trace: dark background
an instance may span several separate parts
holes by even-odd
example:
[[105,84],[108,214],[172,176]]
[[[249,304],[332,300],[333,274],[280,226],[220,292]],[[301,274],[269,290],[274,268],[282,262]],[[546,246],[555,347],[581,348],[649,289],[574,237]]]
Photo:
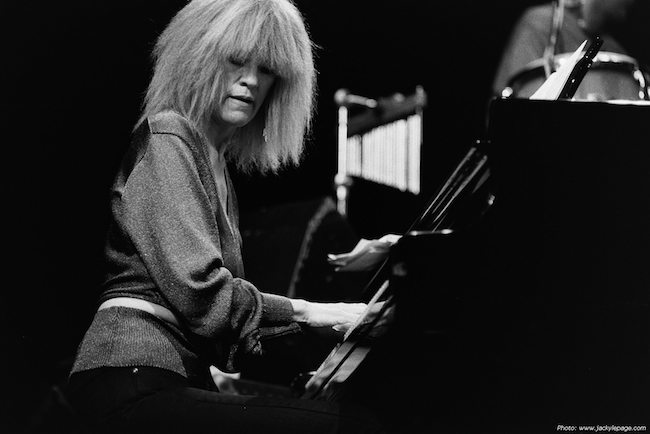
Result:
[[[24,426],[47,395],[50,385],[60,381],[93,314],[101,276],[103,239],[107,224],[108,188],[139,112],[139,106],[151,72],[149,53],[158,34],[185,2],[178,0],[93,1],[55,2],[3,2],[0,11],[5,59],[2,70],[5,165],[4,174],[7,253],[2,308],[3,332],[7,333],[3,372],[10,396],[2,407],[2,419],[11,421],[10,427]],[[410,94],[421,84],[428,95],[424,145],[430,157],[426,170],[430,188],[443,179],[474,140],[483,135],[491,81],[504,43],[517,16],[528,6],[539,1],[521,0],[435,2],[431,1],[304,1],[296,2],[304,14],[315,43],[319,96],[313,133],[302,165],[269,177],[235,177],[243,215],[264,207],[313,200],[333,195],[333,179],[336,168],[336,108],[332,96],[338,88],[347,88],[353,93],[376,98],[399,92]],[[629,25],[618,36],[634,57],[647,64],[650,54],[640,43],[650,40],[649,2],[640,1]],[[376,216],[375,227],[382,227],[381,216]],[[385,232],[397,229],[386,222]],[[365,235],[361,226],[356,233]]]

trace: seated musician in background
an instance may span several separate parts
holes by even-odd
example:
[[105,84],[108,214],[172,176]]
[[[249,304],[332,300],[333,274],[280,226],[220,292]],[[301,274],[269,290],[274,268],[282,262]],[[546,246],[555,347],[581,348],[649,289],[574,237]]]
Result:
[[111,198],[112,219],[105,248],[108,270],[97,312],[78,349],[67,389],[72,406],[91,427],[107,432],[260,433],[380,432],[374,419],[334,403],[294,399],[275,399],[219,393],[209,372],[211,364],[226,372],[236,372],[241,357],[261,354],[265,340],[301,331],[301,327],[332,327],[344,333],[367,307],[362,303],[315,303],[262,292],[243,278],[237,202],[227,167],[227,161],[244,171],[276,171],[281,165],[298,163],[313,111],[315,76],[311,42],[300,12],[290,0],[193,0],[176,15],[158,39],[154,52],[155,68],[130,147],[115,178]]
[[636,0],[565,0],[558,3],[547,3],[527,8],[517,22],[511,34],[503,53],[494,78],[492,88],[494,95],[500,96],[504,88],[508,86],[510,80],[534,61],[542,58],[548,46],[553,27],[554,15],[558,13],[556,6],[563,6],[561,26],[558,30],[553,54],[574,52],[585,40],[597,35],[603,39],[602,51],[627,55],[627,50],[611,35],[626,21],[628,13]]

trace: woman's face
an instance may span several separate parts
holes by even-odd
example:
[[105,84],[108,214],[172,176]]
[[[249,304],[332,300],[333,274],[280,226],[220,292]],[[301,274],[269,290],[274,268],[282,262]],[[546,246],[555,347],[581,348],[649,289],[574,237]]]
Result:
[[213,116],[217,128],[233,129],[244,126],[252,120],[263,103],[275,80],[275,74],[265,66],[253,60],[243,60],[232,58],[226,62],[224,74],[225,93]]

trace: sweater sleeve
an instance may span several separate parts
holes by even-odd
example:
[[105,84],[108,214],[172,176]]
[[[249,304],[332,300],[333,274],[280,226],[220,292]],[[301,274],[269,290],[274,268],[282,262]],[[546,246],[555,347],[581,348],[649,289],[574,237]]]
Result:
[[205,338],[216,339],[236,345],[241,342],[247,342],[245,352],[259,352],[260,327],[265,326],[275,329],[291,324],[293,312],[289,299],[283,296],[261,293],[250,282],[236,277],[224,266],[219,231],[232,229],[218,227],[207,193],[200,180],[196,164],[188,147],[179,137],[169,134],[158,134],[151,136],[145,153],[132,169],[119,196],[122,223],[152,278],[167,302],[185,325],[195,334]]

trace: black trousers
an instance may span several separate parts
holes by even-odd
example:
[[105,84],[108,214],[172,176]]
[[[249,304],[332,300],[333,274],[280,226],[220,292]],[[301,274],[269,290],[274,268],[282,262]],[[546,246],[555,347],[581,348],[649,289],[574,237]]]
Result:
[[95,433],[180,433],[187,434],[196,433],[259,434],[282,433],[375,433],[384,432],[374,419],[359,409],[343,408],[335,403],[307,400],[233,395],[198,387],[182,376],[167,370],[149,367],[101,368],[73,374],[70,378],[67,389],[68,399],[83,421]]

